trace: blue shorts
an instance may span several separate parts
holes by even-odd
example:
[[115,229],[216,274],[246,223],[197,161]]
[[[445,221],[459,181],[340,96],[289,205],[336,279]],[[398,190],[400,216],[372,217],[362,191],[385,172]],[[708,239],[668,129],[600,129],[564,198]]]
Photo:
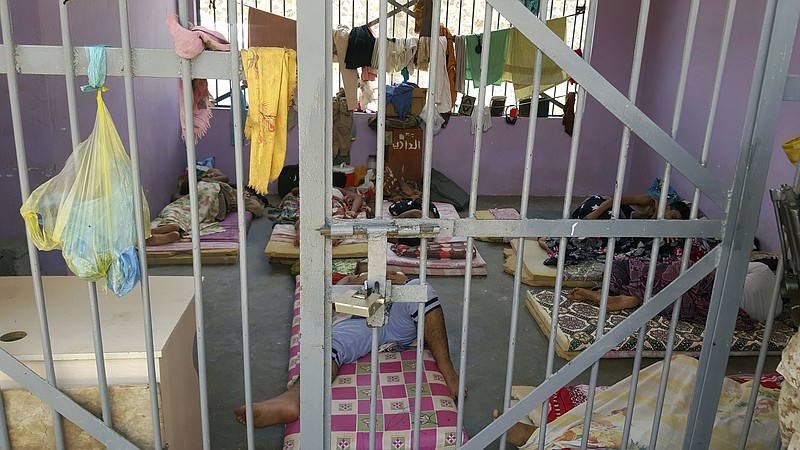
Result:
[[[332,349],[333,359],[338,366],[354,362],[358,359],[370,353],[372,348],[372,328],[367,327],[365,318],[351,318],[336,324],[332,330]],[[378,329],[378,345],[380,346],[390,342],[394,342],[402,346],[407,346],[414,342],[417,336],[418,303],[390,303],[387,324]],[[433,288],[428,283],[428,299],[423,310],[426,314],[430,311],[441,306],[437,294]],[[410,280],[407,284],[419,284],[419,279]]]

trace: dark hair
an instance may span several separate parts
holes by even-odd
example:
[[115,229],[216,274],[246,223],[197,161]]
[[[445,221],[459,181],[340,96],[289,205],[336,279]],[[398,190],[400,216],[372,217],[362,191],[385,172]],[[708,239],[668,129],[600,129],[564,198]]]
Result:
[[189,183],[188,179],[181,184],[180,189],[179,191],[180,195],[188,195],[189,193]]
[[345,187],[347,178],[345,174],[341,172],[334,172],[333,175],[333,186],[339,188],[343,188]]
[[362,273],[366,272],[368,269],[368,261],[366,260],[362,260],[357,263],[354,269],[354,271],[355,275],[359,275]]
[[690,209],[689,205],[681,201],[678,201],[670,205],[671,208],[679,212],[683,220],[686,220],[690,218],[691,209]]

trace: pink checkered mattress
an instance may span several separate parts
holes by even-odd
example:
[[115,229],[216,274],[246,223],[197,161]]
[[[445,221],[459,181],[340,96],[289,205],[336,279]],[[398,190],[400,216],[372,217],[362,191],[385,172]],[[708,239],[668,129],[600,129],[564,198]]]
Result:
[[[376,439],[376,448],[386,450],[411,449],[413,437],[412,430],[415,400],[415,384],[416,350],[399,352],[384,352],[379,355],[379,372]],[[343,365],[332,385],[331,448],[342,450],[369,449],[369,405],[371,356],[367,355],[353,364]],[[442,376],[430,352],[425,349],[424,356],[423,387],[421,417],[420,448],[430,450],[456,446],[457,410]],[[298,278],[295,294],[288,377],[290,381],[299,376],[299,337],[300,291]],[[299,420],[285,426],[284,449],[300,449],[300,425]],[[467,441],[467,434],[463,433],[463,442]]]
[[[200,237],[200,244],[201,250],[224,249],[238,249],[239,243],[238,221],[237,212],[233,211],[217,224],[224,228],[223,232],[216,233]],[[147,246],[147,253],[172,252],[192,252],[192,243],[191,239],[187,239],[163,245],[155,246]],[[251,212],[246,211],[245,216],[246,226],[249,226],[253,216]]]

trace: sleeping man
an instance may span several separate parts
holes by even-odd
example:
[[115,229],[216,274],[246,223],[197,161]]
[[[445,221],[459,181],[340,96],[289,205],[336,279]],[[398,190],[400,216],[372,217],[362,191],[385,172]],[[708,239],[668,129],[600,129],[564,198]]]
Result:
[[[425,317],[424,343],[428,346],[438,367],[442,374],[453,398],[456,399],[458,391],[458,376],[451,361],[443,313],[437,294],[429,284],[427,299],[424,309]],[[336,378],[340,365],[352,363],[371,352],[372,329],[367,327],[365,318],[349,318],[333,324],[332,332],[332,379]],[[273,398],[253,404],[254,427],[260,427],[291,423],[299,418],[300,410],[300,383],[299,379],[290,381],[287,391]],[[388,318],[386,325],[378,329],[379,333],[379,346],[395,343],[399,346],[409,346],[413,344],[417,335],[418,303],[391,303],[387,308]],[[387,271],[387,278],[394,284],[418,284],[419,280],[410,280],[400,272]],[[367,279],[365,273],[360,275],[350,275],[340,280],[337,284],[361,285]],[[234,410],[236,420],[242,424],[246,423],[246,407],[242,405]]]

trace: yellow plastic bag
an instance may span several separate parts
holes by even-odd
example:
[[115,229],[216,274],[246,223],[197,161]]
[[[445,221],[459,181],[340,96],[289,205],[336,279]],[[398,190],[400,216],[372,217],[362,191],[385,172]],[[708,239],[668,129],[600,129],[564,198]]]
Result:
[[[130,291],[139,279],[140,270],[136,252],[136,225],[134,211],[134,183],[130,161],[99,91],[97,97],[98,109],[94,128],[90,136],[76,147],[60,173],[37,188],[24,203],[20,210],[31,238],[40,250],[61,249],[64,258],[71,271],[81,279],[92,280],[107,277],[109,289],[120,297]],[[142,194],[144,204],[142,210],[146,234],[150,235],[149,209]]]
[[783,143],[782,147],[790,161],[793,165],[797,165],[798,161],[800,157],[800,136]]

